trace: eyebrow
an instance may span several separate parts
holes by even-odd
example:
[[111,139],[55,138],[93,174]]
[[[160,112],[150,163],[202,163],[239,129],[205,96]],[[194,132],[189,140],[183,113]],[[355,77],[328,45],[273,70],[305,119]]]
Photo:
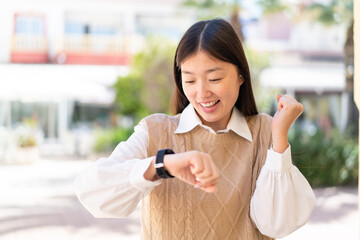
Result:
[[[212,68],[205,71],[206,73],[210,73],[216,71],[223,70],[225,69],[218,67],[214,67],[216,68]],[[180,71],[184,74],[192,74],[192,75],[195,73],[188,71],[184,70]]]

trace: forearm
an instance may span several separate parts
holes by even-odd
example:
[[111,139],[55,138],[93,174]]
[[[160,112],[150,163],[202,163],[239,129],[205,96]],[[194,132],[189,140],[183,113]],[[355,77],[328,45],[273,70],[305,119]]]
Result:
[[149,168],[150,163],[155,159],[152,157],[148,158],[147,154],[148,140],[147,126],[144,122],[140,122],[131,137],[125,142],[121,142],[115,149],[109,158],[101,159],[92,164],[80,174],[76,180],[76,192],[79,199],[86,208],[96,217],[124,217],[131,213],[137,206],[141,198],[145,196],[159,183],[148,181],[144,178],[144,174]]
[[273,142],[273,150],[278,153],[283,153],[288,147],[289,146],[287,136],[287,131],[283,133],[273,132],[272,138]]
[[158,180],[158,178],[156,173],[155,164],[156,158],[154,157],[146,171],[143,176],[145,177],[143,178],[149,181],[153,181]]
[[112,159],[102,159],[92,165],[81,173],[77,178],[75,182],[77,196],[86,209],[96,217],[126,217],[136,208],[140,200],[150,192],[157,183],[146,181],[142,175],[152,160],[151,158],[142,160],[138,159],[129,160],[123,163],[119,163]]

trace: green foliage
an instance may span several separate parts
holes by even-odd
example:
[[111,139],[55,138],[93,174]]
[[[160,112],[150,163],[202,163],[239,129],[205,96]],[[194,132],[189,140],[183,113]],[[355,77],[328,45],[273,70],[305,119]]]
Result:
[[130,137],[133,132],[132,128],[125,128],[121,128],[104,130],[99,130],[96,134],[96,138],[95,143],[93,147],[94,151],[98,153],[102,152],[103,153],[109,153],[114,150],[114,149],[121,141],[125,141],[126,140]]
[[117,81],[114,86],[116,90],[116,100],[117,110],[120,114],[125,115],[129,115],[133,117],[136,117],[146,110],[141,96],[143,87],[143,83],[139,77],[134,74],[131,74],[125,77],[119,77]]
[[132,116],[136,122],[148,114],[156,112],[168,112],[170,100],[173,88],[173,75],[172,70],[173,66],[173,62],[176,46],[168,40],[163,38],[151,36],[147,39],[146,45],[143,50],[134,56],[131,66],[130,74],[125,77],[120,77],[114,86],[116,93],[116,99],[117,111],[122,115]]
[[262,7],[265,14],[270,14],[280,12],[288,9],[288,6],[283,2],[285,1],[279,0],[258,0],[257,3],[258,4]]
[[226,18],[231,16],[231,15],[235,10],[235,9],[239,8],[241,4],[241,0],[231,0],[233,1],[225,0],[185,0],[182,5],[185,7],[196,9],[196,12],[195,12],[197,20],[205,20],[215,18]]
[[[176,46],[167,39],[153,36],[149,36],[147,40],[144,49],[133,58],[129,75],[124,77],[119,77],[117,81],[113,86],[116,93],[116,110],[121,115],[131,117],[134,123],[148,115],[155,112],[168,112],[170,99],[173,89],[173,78],[172,67]],[[116,129],[98,131],[95,142],[94,149],[95,152],[111,152],[120,142],[128,139],[132,133],[133,125],[128,128],[123,127]]]
[[257,52],[256,50],[250,48],[245,45],[244,48],[245,53],[249,66],[251,74],[252,80],[257,82],[253,84],[258,84],[259,77],[261,73],[261,71],[270,66],[270,60],[268,55],[264,53]]
[[173,74],[173,64],[176,48],[176,44],[162,37],[150,36],[147,40],[146,46],[143,51],[135,56],[132,67],[132,71],[138,73],[144,85],[142,93],[143,101],[146,107],[150,113],[159,112],[168,112],[169,108],[169,103],[172,93],[174,85]]
[[330,132],[326,133],[318,131],[312,136],[304,132],[294,131],[289,137],[289,143],[291,144],[293,159],[294,163],[308,180],[313,187],[326,186],[333,186],[355,184],[357,183],[358,175],[358,155],[359,153],[356,139],[350,137],[350,134],[341,134],[338,130],[333,130]]
[[266,68],[270,67],[270,59],[268,55],[263,53],[258,52],[245,46],[244,50],[247,58],[251,74],[252,84],[254,94],[257,106],[260,112],[270,113],[272,103],[275,98],[275,94],[276,90],[271,91],[268,89],[264,89],[260,84],[260,75],[262,71]]
[[184,6],[191,7],[199,9],[202,9],[213,10],[217,8],[224,7],[226,8],[230,6],[231,7],[239,5],[240,0],[233,0],[231,1],[227,0],[185,0],[183,3]]
[[22,135],[18,137],[17,142],[18,146],[21,147],[32,147],[37,145],[37,142],[35,137],[34,136],[26,135]]
[[23,120],[21,125],[20,126],[16,128],[15,133],[17,145],[20,147],[32,147],[37,145],[37,136],[36,138],[37,130],[37,121],[33,119],[29,118]]
[[182,3],[186,6],[196,7],[203,8],[210,8],[214,6],[215,4],[216,6],[216,1],[212,0],[187,0]]
[[315,3],[312,4],[308,6],[306,10],[311,13],[313,14],[313,19],[314,19],[322,23],[322,24],[330,26],[338,23],[351,21],[350,20],[353,15],[353,1],[351,0],[333,0],[327,4]]

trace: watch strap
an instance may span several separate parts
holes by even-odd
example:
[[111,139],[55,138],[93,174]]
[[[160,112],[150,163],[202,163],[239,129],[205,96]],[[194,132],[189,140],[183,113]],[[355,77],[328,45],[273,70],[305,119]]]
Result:
[[174,178],[174,176],[173,176],[165,169],[163,161],[166,154],[174,154],[174,152],[170,149],[166,148],[168,149],[162,149],[157,152],[155,166],[156,172],[159,177],[164,179],[169,178]]

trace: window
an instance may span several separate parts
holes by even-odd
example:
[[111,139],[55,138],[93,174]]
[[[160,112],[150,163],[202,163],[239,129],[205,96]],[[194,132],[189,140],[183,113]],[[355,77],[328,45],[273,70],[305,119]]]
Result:
[[44,33],[44,19],[42,16],[30,15],[16,15],[15,20],[15,33],[20,34],[29,34],[40,35]]

